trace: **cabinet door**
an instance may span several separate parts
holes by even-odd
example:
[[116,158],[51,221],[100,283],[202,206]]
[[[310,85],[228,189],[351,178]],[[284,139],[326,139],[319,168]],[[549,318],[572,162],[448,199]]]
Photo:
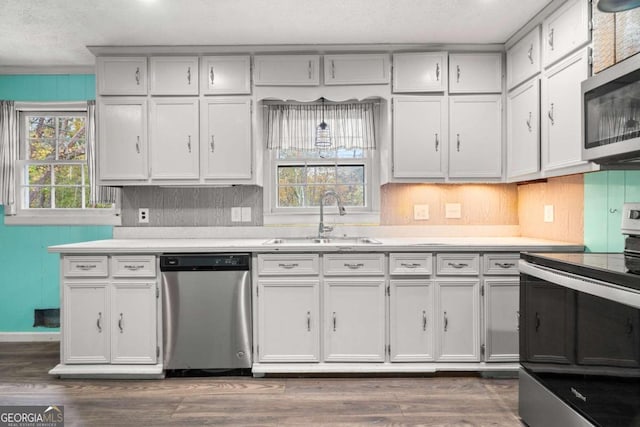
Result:
[[430,361],[434,360],[433,345],[433,298],[432,283],[427,280],[390,280],[390,287],[390,362],[411,362]]
[[480,361],[479,318],[479,280],[453,280],[451,281],[440,281],[436,282],[437,290],[437,306],[436,323],[438,331],[437,361]]
[[498,93],[502,91],[502,53],[466,53],[464,54],[449,54],[449,93]]
[[421,52],[419,53],[399,53],[393,55],[393,92],[397,93],[426,92],[444,92],[447,88],[447,77],[448,73],[447,68],[448,61],[447,52]]
[[98,153],[100,169],[100,179],[105,180],[146,180],[148,176],[147,151],[147,106],[146,99],[128,98],[102,98],[98,106]]
[[356,55],[324,55],[324,81],[325,85],[381,84],[389,84],[389,54],[358,54]]
[[117,281],[112,284],[111,301],[111,364],[155,364],[157,360],[157,307],[156,286],[155,282],[131,282]]
[[320,362],[320,313],[319,280],[278,279],[280,280],[260,280],[258,284],[258,328],[259,362]]
[[519,358],[519,342],[518,338],[519,322],[519,281],[517,276],[513,278],[489,279],[484,280],[485,335],[486,349],[485,360],[489,362],[517,362]]
[[108,282],[65,282],[63,292],[63,321],[62,328],[64,357],[63,362],[69,364],[100,364],[109,363],[110,359],[110,323],[108,289]]
[[151,179],[197,179],[199,175],[199,157],[198,98],[153,98],[150,102]]
[[98,57],[96,61],[97,65],[97,79],[98,93],[101,95],[147,95],[147,61],[146,57]]
[[449,144],[449,176],[457,178],[475,178],[500,177],[502,165],[501,120],[501,97],[497,95],[482,95],[476,96],[450,97],[450,121]]
[[507,103],[507,149],[508,153],[507,164],[507,173],[509,178],[540,172],[540,149],[539,112],[540,86],[538,78],[536,77],[508,94]]
[[540,26],[537,26],[508,50],[506,55],[507,67],[506,73],[507,83],[507,88],[510,90],[525,81],[534,76],[540,72],[541,57],[540,52],[541,47],[540,36]]
[[385,358],[385,280],[367,280],[350,278],[346,279],[324,280],[324,326],[325,330],[324,351],[324,362],[383,362]]
[[542,109],[541,113],[544,117],[541,122],[542,138],[542,170],[550,170],[565,167],[586,164],[587,162],[581,160],[582,153],[581,112],[581,82],[589,76],[588,51],[585,49],[559,63],[544,73],[542,84]]
[[254,57],[254,83],[258,86],[319,86],[319,55],[264,55]]
[[150,57],[150,93],[153,95],[198,95],[198,57]]
[[203,100],[201,108],[201,160],[202,176],[206,179],[226,180],[230,181],[239,180],[248,180],[252,178],[252,161],[253,157],[251,135],[251,101],[246,98],[217,98]]
[[206,95],[231,94],[247,94],[251,93],[250,80],[250,58],[247,54],[243,56],[209,56],[201,58],[201,92]]
[[443,97],[395,97],[393,101],[393,174],[395,178],[427,178],[444,176],[443,159],[443,149],[447,139],[443,131],[447,131],[446,120],[447,110],[445,101]]
[[591,2],[583,0],[569,0],[565,4],[543,21],[543,63],[545,67],[549,66],[587,43],[590,41],[590,34],[589,23]]

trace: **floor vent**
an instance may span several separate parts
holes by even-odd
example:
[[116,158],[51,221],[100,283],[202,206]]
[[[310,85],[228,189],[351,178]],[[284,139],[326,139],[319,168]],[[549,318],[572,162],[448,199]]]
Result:
[[43,327],[56,328],[60,327],[60,311],[59,307],[54,309],[34,309],[34,327]]

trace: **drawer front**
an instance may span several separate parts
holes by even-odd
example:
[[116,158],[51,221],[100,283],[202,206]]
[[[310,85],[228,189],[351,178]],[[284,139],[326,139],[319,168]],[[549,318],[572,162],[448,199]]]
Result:
[[389,271],[391,275],[432,275],[432,253],[391,253],[389,256]]
[[278,254],[258,254],[258,274],[263,276],[276,275],[319,275],[319,254],[288,254],[284,255]]
[[65,256],[63,259],[63,273],[65,277],[108,277],[108,260],[107,256]]
[[489,275],[518,275],[519,271],[518,267],[519,253],[511,253],[507,254],[484,254],[484,274]]
[[328,254],[324,256],[323,270],[325,275],[384,275],[384,271],[385,258],[384,254]]
[[479,254],[458,254],[454,253],[452,254],[437,254],[437,275],[479,275]]
[[112,259],[112,273],[113,277],[156,277],[156,257],[152,255],[148,256],[114,256]]

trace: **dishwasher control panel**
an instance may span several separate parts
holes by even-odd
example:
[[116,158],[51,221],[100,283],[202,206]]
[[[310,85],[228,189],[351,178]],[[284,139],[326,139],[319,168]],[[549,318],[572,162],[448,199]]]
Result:
[[249,270],[251,258],[249,254],[240,253],[238,254],[165,254],[160,257],[160,267],[161,271],[206,271],[229,270]]

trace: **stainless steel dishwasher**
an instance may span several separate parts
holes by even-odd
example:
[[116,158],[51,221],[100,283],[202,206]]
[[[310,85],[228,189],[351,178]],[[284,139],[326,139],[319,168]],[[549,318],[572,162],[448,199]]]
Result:
[[251,279],[250,268],[251,258],[249,254],[165,254],[160,257],[160,268],[162,273],[163,307],[164,368],[168,370],[217,370],[250,368],[252,360],[251,291]]

